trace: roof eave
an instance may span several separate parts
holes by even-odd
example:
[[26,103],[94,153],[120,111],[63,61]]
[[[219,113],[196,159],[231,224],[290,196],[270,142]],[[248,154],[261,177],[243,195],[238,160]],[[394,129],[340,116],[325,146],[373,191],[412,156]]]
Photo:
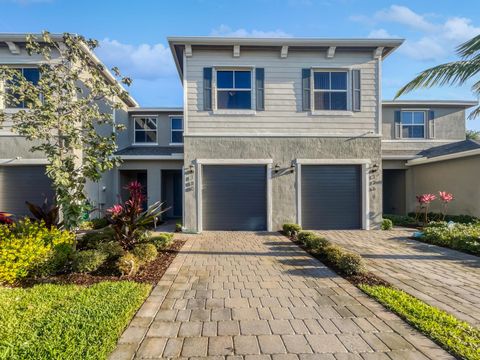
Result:
[[454,106],[468,108],[479,105],[478,101],[473,101],[467,100],[469,101],[455,100],[383,100],[381,105],[392,106],[412,105],[415,106],[417,105],[422,106],[426,105],[445,106]]

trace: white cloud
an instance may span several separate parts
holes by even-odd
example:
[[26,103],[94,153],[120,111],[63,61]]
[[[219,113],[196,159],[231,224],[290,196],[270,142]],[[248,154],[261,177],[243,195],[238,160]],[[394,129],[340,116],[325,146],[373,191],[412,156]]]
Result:
[[426,31],[435,31],[436,26],[425,19],[425,16],[416,13],[407,7],[398,5],[391,5],[388,9],[384,9],[379,11],[375,13],[374,20],[386,22],[390,21],[406,25],[412,28],[421,30]]
[[176,72],[174,62],[169,48],[160,43],[158,44],[143,44],[137,45],[125,44],[118,41],[106,38],[100,42],[100,46],[96,49],[96,53],[102,61],[110,67],[116,66],[121,70],[123,75],[139,79],[148,79],[150,80],[162,78],[174,75]]
[[242,28],[234,30],[230,27],[226,25],[222,24],[217,28],[212,30],[211,33],[212,36],[238,37],[250,37],[271,38],[292,37],[292,35],[283,31],[279,29],[271,31],[263,31],[254,29],[250,31]]
[[368,38],[381,38],[379,39],[386,38],[397,38],[399,37],[391,34],[386,30],[382,28],[383,29],[379,29],[373,30],[368,34]]
[[[358,15],[350,16],[350,20],[360,22],[370,26],[382,24],[400,24],[415,35],[408,38],[398,51],[416,60],[433,60],[437,61],[446,59],[450,55],[452,55],[456,46],[480,33],[480,27],[476,27],[469,18],[461,17],[452,17],[439,21],[432,21],[428,18],[440,18],[429,14],[419,14],[407,7],[398,5],[393,5],[388,8],[378,11],[370,18],[363,15]],[[373,37],[386,38],[397,37],[390,34],[384,27],[371,30],[368,37]]]

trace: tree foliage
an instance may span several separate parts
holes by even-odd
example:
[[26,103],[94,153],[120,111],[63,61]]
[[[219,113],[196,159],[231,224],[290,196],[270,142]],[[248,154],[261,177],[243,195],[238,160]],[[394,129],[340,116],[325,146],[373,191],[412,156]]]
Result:
[[[428,69],[422,72],[411,81],[402,87],[397,93],[395,98],[413,90],[421,88],[430,88],[439,85],[455,85],[459,86],[465,84],[466,81],[474,79],[475,82],[472,87],[472,91],[479,96],[480,94],[480,80],[477,75],[480,71],[480,34],[457,47],[457,54],[460,58],[460,60],[439,65]],[[477,106],[468,117],[472,119],[480,115],[480,106]]]
[[[0,66],[0,83],[5,84],[2,94],[6,103],[15,105],[23,102],[26,106],[16,111],[0,111],[0,125],[6,121],[12,124],[12,131],[21,135],[32,143],[30,151],[43,153],[48,162],[46,169],[47,176],[51,179],[57,196],[56,200],[62,211],[64,225],[68,228],[76,228],[86,205],[85,185],[87,180],[98,181],[102,173],[118,165],[119,159],[114,156],[116,148],[116,131],[123,128],[114,123],[113,112],[123,106],[121,101],[129,95],[120,84],[111,77],[106,77],[104,66],[93,56],[93,51],[98,45],[98,41],[66,33],[58,40],[45,31],[41,35],[28,35],[26,39],[26,51],[32,58],[39,59],[40,79],[36,85],[28,81],[19,70],[8,66]],[[125,85],[130,85],[131,81],[128,77],[122,77],[117,68],[113,68],[116,78]],[[97,131],[100,127],[104,135]]]

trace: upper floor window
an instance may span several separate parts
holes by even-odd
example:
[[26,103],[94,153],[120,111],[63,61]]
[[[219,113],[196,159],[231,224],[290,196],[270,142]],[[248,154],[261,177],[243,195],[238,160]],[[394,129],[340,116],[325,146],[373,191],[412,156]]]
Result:
[[[38,68],[18,68],[17,70],[22,74],[25,79],[35,85],[37,85],[39,81],[40,77],[40,72]],[[24,101],[17,102],[13,102],[7,101],[6,106],[8,108],[27,108],[27,103]],[[17,94],[13,94],[17,99],[19,98]],[[8,82],[6,85],[7,91],[8,93]]]
[[171,117],[171,143],[174,144],[183,144],[183,118],[181,117]]
[[347,71],[314,71],[314,110],[347,110]]
[[217,87],[217,109],[251,109],[252,87],[252,72],[249,70],[217,70],[217,79],[216,83]]
[[134,117],[134,140],[135,144],[157,144],[157,117]]
[[402,111],[401,116],[402,138],[425,138],[425,111]]

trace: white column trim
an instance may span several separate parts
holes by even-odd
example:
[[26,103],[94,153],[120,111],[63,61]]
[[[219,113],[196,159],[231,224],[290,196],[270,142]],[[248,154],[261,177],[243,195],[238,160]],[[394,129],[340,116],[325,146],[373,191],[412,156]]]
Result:
[[301,163],[297,162],[295,163],[296,169],[296,219],[296,223],[300,225],[302,224],[302,219],[301,208],[302,204],[301,199],[302,194],[301,179],[301,174],[302,168]]
[[203,227],[202,204],[202,164],[197,161],[195,163],[195,188],[196,196],[197,228],[197,232],[201,232],[203,231]]
[[368,169],[369,167],[367,163],[361,164],[362,170],[362,228],[365,230],[370,230],[369,212],[370,214],[369,195],[370,195],[369,190],[369,173]]
[[266,176],[267,182],[266,186],[267,196],[267,231],[271,232],[272,230],[272,163],[270,163],[266,165],[266,170],[267,172]]

